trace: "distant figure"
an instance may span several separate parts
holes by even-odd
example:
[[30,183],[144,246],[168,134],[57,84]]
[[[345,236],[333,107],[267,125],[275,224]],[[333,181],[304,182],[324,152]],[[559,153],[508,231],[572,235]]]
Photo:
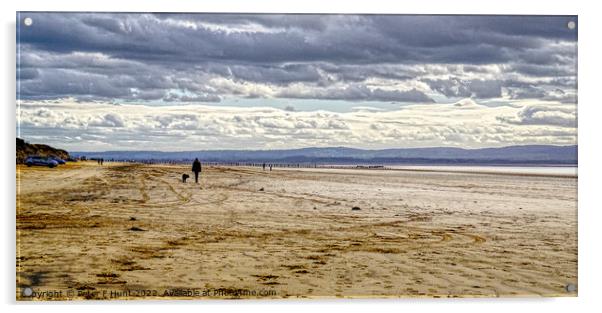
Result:
[[198,183],[198,180],[199,174],[202,170],[201,164],[197,157],[195,159],[192,165],[192,172],[194,172],[195,176],[195,183]]
[[263,169],[265,172],[266,167],[266,163],[263,163]]
[[182,182],[185,183],[186,183],[186,181],[189,177],[189,175],[187,174],[183,174],[182,177]]
[[269,171],[272,171],[272,164],[270,164],[269,167]]
[[102,166],[104,162],[104,158],[101,158],[100,161],[100,165]]

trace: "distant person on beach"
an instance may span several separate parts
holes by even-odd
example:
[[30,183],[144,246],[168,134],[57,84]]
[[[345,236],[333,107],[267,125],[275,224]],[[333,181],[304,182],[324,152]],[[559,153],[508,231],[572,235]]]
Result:
[[265,172],[266,167],[266,163],[263,163],[263,169]]
[[192,172],[194,172],[195,176],[195,183],[198,183],[198,180],[199,174],[202,170],[201,164],[197,157],[195,159],[192,165]]
[[269,167],[269,171],[272,171],[272,164],[270,164]]

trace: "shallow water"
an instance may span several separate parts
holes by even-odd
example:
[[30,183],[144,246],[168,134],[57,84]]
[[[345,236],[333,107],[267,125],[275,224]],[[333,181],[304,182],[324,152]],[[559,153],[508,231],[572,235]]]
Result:
[[397,166],[393,165],[394,166],[387,166],[387,168],[395,169],[441,171],[466,172],[497,173],[522,174],[558,175],[563,176],[577,176],[577,166],[424,166],[420,165],[414,166],[401,165]]

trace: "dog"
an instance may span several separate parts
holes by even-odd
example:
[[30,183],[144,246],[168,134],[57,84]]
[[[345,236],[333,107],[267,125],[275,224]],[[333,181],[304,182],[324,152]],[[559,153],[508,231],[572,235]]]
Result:
[[187,174],[183,174],[182,177],[182,182],[185,183],[186,183],[186,181],[189,177],[189,175]]

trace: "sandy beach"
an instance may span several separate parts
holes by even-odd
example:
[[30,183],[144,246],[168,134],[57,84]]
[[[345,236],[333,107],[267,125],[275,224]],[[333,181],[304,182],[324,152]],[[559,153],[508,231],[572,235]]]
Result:
[[[180,181],[182,173],[190,173],[190,165],[149,165],[78,162],[52,169],[17,165],[17,299],[112,299],[169,298],[200,299],[259,298],[408,297],[555,296],[577,296],[577,291],[566,292],[566,284],[577,284],[577,178],[540,175],[389,170],[327,170],[295,169],[264,171],[259,168],[233,167],[205,167],[198,185],[190,180],[185,184]],[[23,289],[32,287],[33,296],[23,296]]]

